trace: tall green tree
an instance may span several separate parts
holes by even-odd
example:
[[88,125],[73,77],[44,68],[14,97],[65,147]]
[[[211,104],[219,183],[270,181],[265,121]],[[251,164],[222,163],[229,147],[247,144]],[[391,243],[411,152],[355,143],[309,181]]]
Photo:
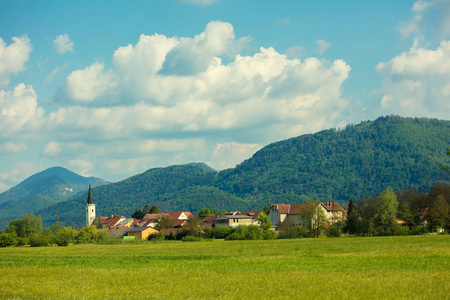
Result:
[[359,215],[354,204],[352,198],[349,202],[347,211],[346,222],[344,227],[344,231],[347,232],[352,235],[358,235],[359,233]]
[[266,213],[262,212],[258,215],[258,217],[257,218],[260,223],[260,228],[264,230],[267,230],[271,228],[272,226],[272,222],[271,224],[269,216]]
[[437,226],[441,228],[444,233],[445,229],[445,228],[449,226],[450,216],[450,209],[449,205],[447,201],[444,197],[443,195],[439,195],[434,203],[431,208],[429,214],[429,219],[433,225]]
[[208,208],[205,208],[200,210],[198,215],[199,219],[202,219],[208,216],[211,216],[215,214]]
[[375,208],[375,224],[381,229],[386,233],[390,232],[392,235],[396,224],[395,218],[397,213],[399,203],[398,203],[396,195],[391,188],[388,188],[380,194],[377,198]]
[[31,213],[29,214],[23,214],[21,219],[17,219],[10,222],[6,229],[7,233],[15,232],[18,237],[25,238],[32,236],[33,234],[40,233],[43,229],[41,216],[35,216]]
[[159,210],[157,206],[155,205],[153,205],[150,209],[149,213],[151,214],[155,214],[159,213]]

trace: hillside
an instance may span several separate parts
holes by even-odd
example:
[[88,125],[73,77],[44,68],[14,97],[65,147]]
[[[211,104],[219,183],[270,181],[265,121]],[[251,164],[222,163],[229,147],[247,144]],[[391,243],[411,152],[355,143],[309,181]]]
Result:
[[66,201],[82,191],[85,191],[90,183],[95,187],[108,183],[101,179],[93,177],[84,177],[61,167],[53,167],[33,175],[26,179],[16,186],[5,192],[0,194],[0,228],[4,228],[12,220],[19,217],[24,213],[35,213],[50,206]]
[[[282,141],[268,145],[234,168],[217,172],[204,165],[195,164],[153,169],[120,182],[93,189],[94,200],[97,204],[97,210],[100,215],[121,214],[130,216],[134,210],[141,208],[146,204],[159,206],[163,211],[189,210],[195,212],[205,207],[223,210],[260,208],[271,203],[287,203],[304,202],[310,197],[322,201],[333,199],[342,203],[349,200],[378,194],[389,186],[396,190],[412,187],[426,193],[435,182],[450,180],[449,176],[439,169],[438,163],[448,164],[446,153],[450,145],[450,121],[419,118],[414,119],[390,116],[356,125],[350,125],[341,130],[331,129]],[[81,225],[84,221],[84,206],[86,194],[73,200],[58,204],[41,212],[44,220],[54,220],[58,211],[62,220]]]
[[279,195],[304,196],[325,200],[349,200],[377,194],[389,187],[398,190],[405,188],[413,188],[426,192],[436,181],[448,181],[449,177],[439,169],[438,164],[446,161],[446,153],[450,146],[450,121],[419,118],[414,119],[394,116],[380,118],[374,121],[348,126],[342,130],[331,129],[274,143],[262,149],[235,168],[221,172],[214,186],[244,198],[259,196],[267,202],[280,202]]

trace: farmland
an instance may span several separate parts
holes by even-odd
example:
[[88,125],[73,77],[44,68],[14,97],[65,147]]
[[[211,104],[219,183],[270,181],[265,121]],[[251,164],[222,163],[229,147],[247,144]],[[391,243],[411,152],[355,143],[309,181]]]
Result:
[[368,299],[397,298],[404,299],[421,298],[446,299],[450,293],[450,235],[428,235],[424,236],[382,237],[358,238],[354,237],[257,241],[170,242],[109,245],[83,245],[64,247],[14,247],[0,248],[0,299],[93,299],[126,299],[139,298],[162,299],[244,299],[319,298],[323,299],[362,298]]

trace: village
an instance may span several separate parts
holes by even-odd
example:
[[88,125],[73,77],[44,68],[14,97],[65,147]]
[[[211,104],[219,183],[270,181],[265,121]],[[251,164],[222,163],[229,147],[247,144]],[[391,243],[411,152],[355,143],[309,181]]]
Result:
[[[126,240],[147,240],[151,235],[175,236],[184,230],[190,219],[196,218],[191,212],[185,211],[169,212],[147,213],[140,219],[130,218],[120,215],[103,216],[97,217],[91,187],[89,187],[88,196],[86,206],[86,226],[94,225],[99,230],[108,230],[110,237],[120,237]],[[302,217],[302,213],[308,204],[271,204],[267,215],[263,210],[251,211],[235,211],[216,214],[199,219],[199,227],[202,229],[208,228],[227,227],[232,228],[240,226],[261,226],[261,214],[269,217],[271,226],[267,229],[274,231],[284,222],[289,222],[290,225],[295,226],[304,225],[305,220]],[[315,214],[324,216],[325,222],[324,226],[329,227],[334,224],[344,221],[347,211],[335,202],[328,201],[326,202],[314,203],[315,209]]]

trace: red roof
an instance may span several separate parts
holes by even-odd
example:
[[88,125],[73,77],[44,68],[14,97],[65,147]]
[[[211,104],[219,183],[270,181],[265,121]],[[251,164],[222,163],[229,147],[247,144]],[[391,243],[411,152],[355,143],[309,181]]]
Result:
[[121,220],[126,218],[123,216],[118,215],[116,216],[111,215],[110,217],[100,217],[100,224],[106,224],[104,225],[108,228],[112,226],[114,226]]
[[322,206],[329,211],[344,211],[344,207],[343,209],[338,203],[329,201],[325,201],[327,202],[321,202]]
[[263,211],[261,210],[257,210],[259,211],[246,211],[237,213],[237,215],[247,215],[252,217],[252,219],[257,219],[258,215]]
[[163,214],[169,215],[170,218],[174,220],[179,220],[179,219],[183,213],[189,218],[190,216],[194,216],[191,214],[193,213],[180,211],[178,212],[167,212]]

